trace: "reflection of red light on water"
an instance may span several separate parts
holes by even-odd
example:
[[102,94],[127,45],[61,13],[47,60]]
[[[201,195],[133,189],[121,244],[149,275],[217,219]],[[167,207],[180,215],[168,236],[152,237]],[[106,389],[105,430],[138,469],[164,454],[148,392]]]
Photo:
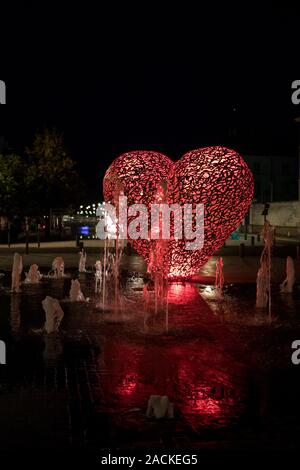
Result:
[[[219,419],[225,414],[229,403],[222,392],[228,379],[226,375],[222,376],[215,369],[206,370],[204,375],[200,373],[196,364],[186,359],[180,359],[178,366],[178,371],[179,383],[182,384],[182,394],[184,398],[182,405],[183,412],[189,415],[198,415],[201,419],[205,417],[209,421]],[[202,359],[205,363],[205,352],[202,356]]]
[[174,304],[185,304],[194,302],[196,306],[199,302],[199,293],[195,285],[190,283],[183,283],[177,282],[179,283],[170,283],[168,290],[169,301]]
[[128,396],[132,394],[135,390],[137,385],[137,376],[134,374],[128,373],[130,374],[126,374],[124,378],[122,378],[121,382],[117,388],[117,393],[124,396],[124,395]]
[[[177,410],[196,428],[210,426],[225,426],[232,416],[239,411],[239,405],[236,394],[230,395],[233,388],[231,380],[231,373],[239,373],[240,369],[236,368],[234,362],[229,362],[232,369],[228,372],[228,359],[224,362],[220,351],[213,342],[209,341],[198,340],[197,335],[193,337],[183,337],[167,343],[156,337],[147,337],[144,341],[139,339],[125,328],[118,336],[109,337],[110,329],[115,326],[108,326],[107,341],[103,343],[100,373],[101,379],[101,387],[99,391],[99,398],[100,408],[106,410],[125,412],[136,408],[145,410],[151,394],[168,395]],[[179,314],[175,318],[179,323],[181,312],[185,312],[179,301],[183,297],[195,304],[194,298],[195,292],[200,299],[195,285],[181,283],[169,285],[169,301],[173,302],[172,298],[178,298]],[[197,323],[202,314],[202,303],[198,299],[196,306],[200,312]],[[184,315],[184,326],[189,320],[189,315]]]
[[175,283],[177,284],[173,284],[170,286],[170,290],[174,295],[179,296],[184,293],[186,285],[179,283]]
[[184,397],[184,401],[182,404],[182,410],[188,414],[197,414],[200,416],[210,418],[215,418],[221,417],[224,411],[223,408],[223,403],[221,399],[215,398],[211,396],[212,392],[210,388],[203,384],[189,382],[186,388],[193,392],[191,393],[186,393]]
[[195,410],[199,410],[199,413],[207,415],[219,415],[219,414],[221,410],[218,400],[208,397],[204,398],[199,398],[194,401],[194,408]]

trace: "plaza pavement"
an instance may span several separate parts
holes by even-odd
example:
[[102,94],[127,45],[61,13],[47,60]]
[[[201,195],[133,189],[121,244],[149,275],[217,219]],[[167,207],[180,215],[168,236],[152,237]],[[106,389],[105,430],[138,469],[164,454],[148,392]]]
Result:
[[[193,279],[203,283],[214,283],[216,256],[222,256],[224,263],[224,271],[225,283],[250,283],[255,282],[257,273],[259,266],[259,260],[262,249],[262,243],[251,246],[251,241],[248,236],[248,240],[229,240],[200,270],[198,275]],[[74,241],[58,241],[41,243],[40,249],[33,242],[29,246],[29,254],[25,254],[25,248],[24,244],[19,244],[13,245],[9,248],[5,245],[0,245],[0,271],[10,271],[12,267],[13,255],[16,251],[23,255],[23,263],[25,272],[31,264],[36,263],[40,267],[42,272],[46,273],[51,270],[52,261],[57,256],[62,256],[65,262],[65,271],[72,270],[78,268],[79,258],[79,250]],[[297,239],[282,239],[281,243],[277,239],[277,243],[273,250],[272,265],[272,281],[276,283],[282,282],[285,276],[285,271],[286,255],[292,256],[295,262],[296,278],[296,282],[300,280],[300,259],[297,259]],[[84,242],[84,247],[87,253],[87,261],[86,265],[88,269],[92,269],[97,259],[101,258],[103,251],[103,242],[98,240],[88,240]],[[122,260],[122,267],[129,270],[144,273],[146,269],[145,263],[141,257],[133,254],[132,255],[124,254]],[[244,256],[241,256],[240,243],[245,243]]]

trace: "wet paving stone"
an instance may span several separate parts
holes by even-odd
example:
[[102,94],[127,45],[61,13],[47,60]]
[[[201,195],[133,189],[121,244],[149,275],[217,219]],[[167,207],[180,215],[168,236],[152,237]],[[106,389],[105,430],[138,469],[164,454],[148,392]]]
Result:
[[[289,362],[284,370],[276,364],[258,365],[265,347],[271,353],[283,348],[285,335],[280,327],[266,329],[266,325],[242,325],[218,314],[214,305],[200,296],[196,284],[170,284],[168,293],[169,305],[167,327],[165,311],[161,311],[155,319],[146,317],[142,307],[139,278],[125,288],[124,293],[130,301],[124,315],[118,317],[97,307],[99,300],[93,293],[93,274],[80,277],[83,292],[92,298],[88,304],[70,303],[65,299],[70,286],[70,279],[61,279],[60,284],[46,281],[35,289],[23,285],[22,294],[12,295],[4,287],[1,292],[0,331],[7,344],[7,365],[0,368],[0,409],[2,448],[76,448],[95,449],[108,446],[143,448],[191,447],[208,448],[213,445],[219,448],[270,445],[278,442],[282,429],[290,423],[290,435],[300,413],[293,408],[299,388],[296,376],[289,371]],[[44,319],[41,301],[47,295],[59,297],[65,315],[57,335],[46,335],[35,330],[42,327]],[[146,417],[147,400],[151,394],[168,395],[175,407],[174,419],[154,420]],[[250,350],[253,345],[257,348],[254,361]],[[233,298],[232,304],[227,300],[228,309],[236,304]],[[300,330],[296,321],[293,334]],[[286,387],[280,382],[284,376]]]

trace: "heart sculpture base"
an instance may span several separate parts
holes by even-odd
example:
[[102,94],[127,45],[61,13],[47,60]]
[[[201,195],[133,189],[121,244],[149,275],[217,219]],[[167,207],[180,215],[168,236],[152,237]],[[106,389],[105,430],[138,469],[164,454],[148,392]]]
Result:
[[[234,230],[240,225],[249,209],[253,197],[254,187],[252,174],[242,157],[237,152],[220,146],[203,148],[186,153],[179,161],[174,162],[161,153],[150,151],[134,151],[123,154],[116,158],[106,172],[103,185],[105,201],[115,203],[121,191],[128,199],[128,205],[135,204],[145,204],[150,214],[151,204],[157,203],[157,195],[163,190],[169,204],[177,203],[181,206],[188,203],[194,205],[202,203],[204,207],[204,243],[202,248],[197,250],[186,250],[186,239],[164,241],[163,257],[164,275],[171,277],[178,277],[187,278],[197,273],[212,255],[219,249]],[[133,240],[128,239],[136,250],[149,264],[151,255],[159,246],[160,241],[147,240],[143,239]]]

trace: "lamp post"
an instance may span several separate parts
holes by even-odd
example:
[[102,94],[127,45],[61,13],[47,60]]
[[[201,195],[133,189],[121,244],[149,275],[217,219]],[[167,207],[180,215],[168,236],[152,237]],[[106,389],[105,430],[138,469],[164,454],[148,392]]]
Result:
[[25,217],[25,226],[26,242],[26,254],[30,253],[29,252],[29,224],[28,217]]
[[[299,134],[299,145],[298,150],[299,148],[298,157],[298,199],[300,202],[300,132]],[[299,117],[295,119],[295,122],[299,124],[300,124],[300,117]]]
[[38,223],[37,226],[37,243],[39,249],[40,247],[40,223]]
[[10,248],[11,244],[11,223],[12,222],[8,221],[8,248]]
[[267,217],[270,206],[270,204],[269,203],[265,203],[263,212],[262,213],[263,217],[264,215],[264,222],[266,222],[266,217]]

